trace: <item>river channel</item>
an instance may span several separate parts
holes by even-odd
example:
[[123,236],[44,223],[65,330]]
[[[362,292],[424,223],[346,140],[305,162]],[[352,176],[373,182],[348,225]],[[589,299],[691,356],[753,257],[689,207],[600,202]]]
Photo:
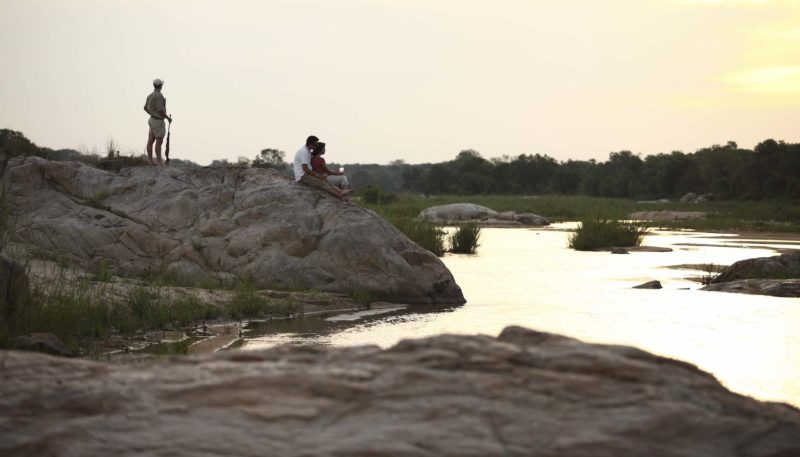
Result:
[[[620,256],[605,252],[578,252],[567,248],[567,239],[574,224],[564,223],[541,229],[482,229],[478,255],[446,255],[443,260],[461,286],[468,302],[460,307],[375,310],[343,316],[311,317],[293,320],[251,323],[238,350],[258,349],[286,343],[343,346],[372,344],[387,347],[405,338],[418,338],[444,333],[497,335],[505,326],[518,325],[577,338],[589,342],[632,345],[657,354],[688,361],[715,375],[728,389],[761,399],[788,402],[800,407],[800,299],[700,291],[700,284],[687,278],[705,275],[704,271],[673,267],[690,264],[728,265],[742,259],[774,255],[778,249],[800,249],[800,241],[748,238],[739,236],[692,232],[658,231],[646,237],[643,245],[672,248],[672,252],[635,252]],[[658,290],[632,289],[633,285],[658,279],[665,288]]]

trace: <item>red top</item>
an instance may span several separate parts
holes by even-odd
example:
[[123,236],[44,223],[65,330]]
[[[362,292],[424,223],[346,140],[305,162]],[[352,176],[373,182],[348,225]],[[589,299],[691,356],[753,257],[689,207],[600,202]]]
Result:
[[332,174],[326,165],[325,159],[321,155],[317,155],[312,157],[311,162],[312,170],[319,173]]

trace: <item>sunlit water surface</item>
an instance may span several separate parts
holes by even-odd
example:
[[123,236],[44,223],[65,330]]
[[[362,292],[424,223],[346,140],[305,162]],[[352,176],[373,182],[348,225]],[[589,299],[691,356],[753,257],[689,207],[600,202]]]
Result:
[[[568,224],[556,224],[546,229],[482,229],[478,255],[449,255],[442,258],[469,301],[463,306],[450,309],[426,309],[396,310],[390,313],[340,317],[330,321],[312,318],[251,324],[242,349],[258,349],[284,343],[343,346],[373,344],[387,347],[403,339],[450,333],[497,335],[505,326],[516,325],[571,336],[585,341],[631,345],[668,357],[686,360],[710,372],[731,390],[761,399],[789,402],[800,407],[800,299],[699,291],[699,284],[685,278],[702,276],[705,272],[665,267],[683,264],[728,264],[747,258],[775,255],[778,248],[800,249],[798,242],[745,240],[735,236],[682,232],[656,232],[645,239],[644,245],[674,248],[672,252],[637,252],[626,255],[613,255],[607,252],[578,252],[567,248]],[[656,279],[665,287],[660,290],[632,289],[637,284]]]

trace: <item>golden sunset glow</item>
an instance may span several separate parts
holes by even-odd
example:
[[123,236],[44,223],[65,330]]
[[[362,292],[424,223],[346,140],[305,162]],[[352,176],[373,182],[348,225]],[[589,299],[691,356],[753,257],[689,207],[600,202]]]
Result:
[[800,95],[800,65],[792,66],[758,69],[740,73],[728,77],[726,81],[734,89],[759,93],[797,96]]

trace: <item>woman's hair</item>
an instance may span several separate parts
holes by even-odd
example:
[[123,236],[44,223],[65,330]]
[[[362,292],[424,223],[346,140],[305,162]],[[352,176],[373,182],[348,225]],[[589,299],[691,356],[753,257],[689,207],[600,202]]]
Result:
[[324,142],[318,142],[314,147],[312,152],[312,156],[315,156],[320,154],[325,151],[325,146],[326,146]]

